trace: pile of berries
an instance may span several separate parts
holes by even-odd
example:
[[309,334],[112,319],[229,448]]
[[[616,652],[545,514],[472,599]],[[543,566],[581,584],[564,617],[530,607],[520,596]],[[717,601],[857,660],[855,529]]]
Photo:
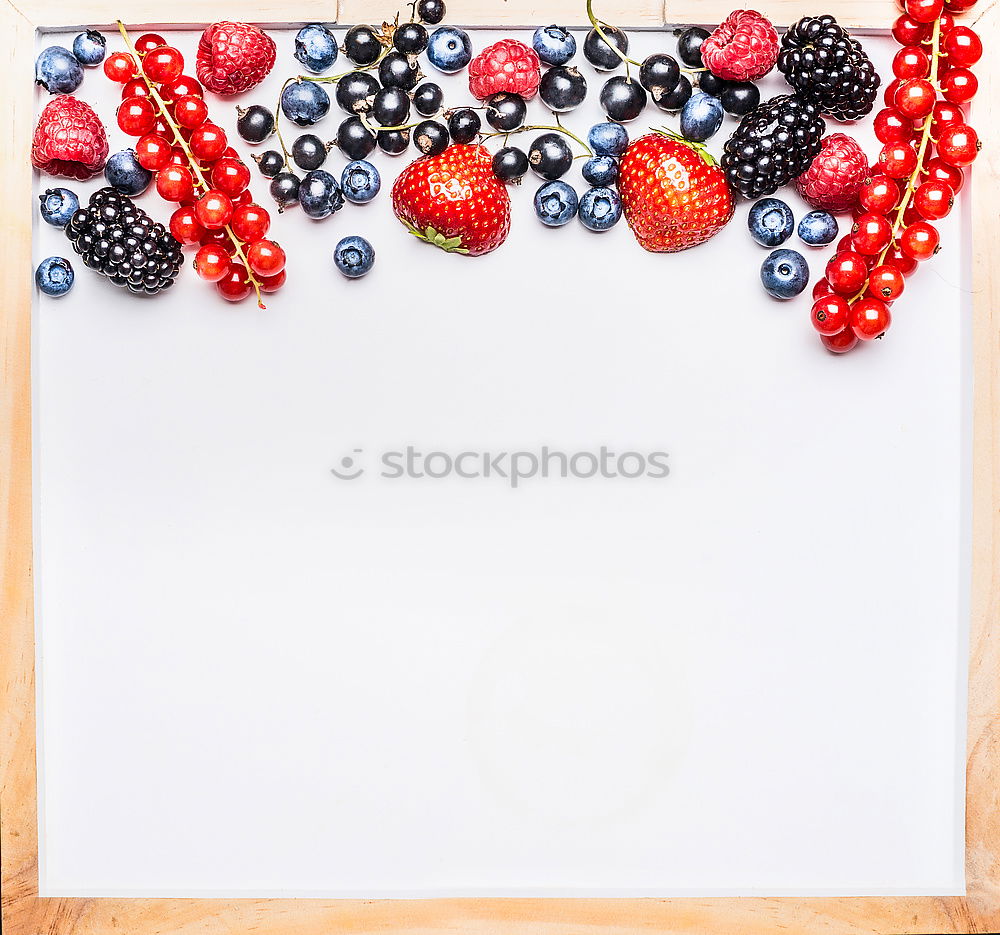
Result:
[[170,231],[180,244],[201,246],[194,265],[204,279],[215,283],[219,294],[229,301],[241,301],[250,295],[276,291],[285,282],[285,253],[277,244],[263,239],[269,220],[265,211],[254,204],[249,190],[250,170],[229,145],[225,131],[210,120],[201,82],[183,73],[184,59],[180,51],[155,34],[144,34],[134,44],[134,54],[116,52],[108,57],[103,67],[109,78],[122,84],[122,101],[117,112],[118,128],[137,139],[133,157],[143,171],[150,173],[159,196],[178,205],[170,221]]
[[885,88],[885,107],[875,117],[875,132],[883,147],[869,179],[861,187],[852,232],[838,244],[837,252],[826,267],[826,277],[815,286],[811,319],[827,348],[840,354],[863,342],[881,337],[890,325],[892,303],[902,295],[907,278],[940,249],[940,235],[934,224],[948,215],[965,181],[965,170],[976,158],[981,145],[974,129],[968,125],[963,107],[974,97],[978,85],[971,69],[982,55],[982,43],[972,28],[956,25],[952,14],[969,8],[969,0],[906,0],[904,12],[894,24],[893,35],[902,47],[893,60],[894,81]]

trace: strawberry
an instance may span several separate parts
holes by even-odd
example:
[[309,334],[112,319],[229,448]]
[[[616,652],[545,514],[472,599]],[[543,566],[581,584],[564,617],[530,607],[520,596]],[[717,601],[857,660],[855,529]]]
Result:
[[477,99],[484,100],[497,93],[505,92],[519,95],[528,101],[535,96],[540,82],[540,60],[536,51],[518,40],[507,38],[488,47],[471,61],[468,67],[470,91]]
[[35,130],[31,152],[32,165],[52,175],[81,180],[87,180],[100,172],[104,166],[109,149],[106,131],[98,116],[88,104],[70,95],[60,95],[51,100],[43,110]]
[[733,217],[734,201],[723,172],[704,148],[665,131],[657,131],[631,142],[621,160],[619,184],[626,219],[641,246],[651,252],[678,252],[702,243],[718,233]]
[[845,212],[851,210],[857,203],[861,188],[869,174],[869,164],[866,155],[856,140],[845,134],[836,133],[824,138],[820,150],[806,171],[796,179],[796,188],[805,201],[814,207],[834,212]]
[[752,10],[736,10],[702,43],[701,51],[704,64],[714,74],[723,79],[741,82],[758,80],[774,68],[779,54],[779,39],[775,28],[767,18]]
[[510,226],[510,202],[507,190],[493,172],[491,154],[481,145],[453,144],[439,154],[418,159],[404,169],[393,186],[392,198],[395,214],[414,235],[446,251],[475,256],[491,252],[505,242]]
[[198,46],[196,67],[198,79],[210,90],[218,94],[231,95],[247,91],[261,83],[275,64],[276,49],[274,41],[260,28],[249,24],[223,21],[208,26],[203,33]]

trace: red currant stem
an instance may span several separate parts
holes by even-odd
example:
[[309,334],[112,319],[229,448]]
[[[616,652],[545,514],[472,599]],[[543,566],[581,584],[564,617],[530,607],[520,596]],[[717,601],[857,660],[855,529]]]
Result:
[[280,127],[281,113],[281,98],[286,88],[297,80],[297,78],[288,78],[284,83],[279,93],[279,102],[275,114],[275,132],[279,142],[282,152],[284,161],[284,167],[287,171],[291,172],[290,158],[292,158],[283,138]]
[[[138,74],[143,80],[162,117],[171,129],[176,143],[181,147],[187,158],[196,183],[205,191],[211,189],[202,172],[202,168],[190,149],[153,82],[148,79],[140,69]],[[259,308],[264,309],[267,307],[263,304],[259,280],[255,276],[248,262],[239,240],[233,232],[230,226],[226,225],[225,230],[236,252],[244,264],[248,278],[256,293]],[[130,40],[122,21],[117,20],[117,25],[128,50],[139,60],[139,56]]]
[[[908,181],[907,187],[899,204],[892,227],[892,238],[880,255],[876,266],[883,265],[891,247],[896,243],[903,225],[904,215],[910,204],[924,171],[924,163],[929,145],[932,139],[933,112],[925,118],[917,158],[917,164]],[[932,85],[937,89],[938,67],[941,56],[940,43],[940,32],[941,22],[938,18],[934,23],[931,44],[931,72],[929,78]],[[864,295],[868,286],[867,279],[864,288],[851,300],[852,304]]]
[[594,156],[593,152],[587,143],[575,134],[560,125],[555,126],[537,125],[525,125],[508,131],[501,131],[490,133],[480,134],[481,139],[484,140],[502,136],[506,138],[513,134],[529,131],[537,131],[542,130],[560,132],[570,137],[582,146],[588,156]]
[[593,11],[593,0],[587,0],[586,8],[588,17],[593,27],[601,38],[609,47],[622,61],[626,66],[626,73],[628,76],[628,67],[630,64],[642,67],[641,63],[629,57],[617,47],[617,45],[609,39],[602,27],[607,26],[614,29],[611,25],[597,19]]

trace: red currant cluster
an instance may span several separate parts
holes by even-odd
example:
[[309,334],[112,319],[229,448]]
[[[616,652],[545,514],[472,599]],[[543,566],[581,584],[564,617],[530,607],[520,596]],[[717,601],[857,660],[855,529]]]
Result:
[[225,131],[210,121],[200,82],[183,73],[184,56],[157,34],[143,34],[132,47],[123,28],[121,33],[134,54],[114,53],[105,60],[104,69],[108,77],[124,86],[116,121],[123,132],[138,138],[135,148],[138,163],[155,174],[156,191],[166,200],[179,205],[170,219],[170,232],[183,245],[199,244],[194,266],[201,277],[216,284],[218,292],[228,301],[239,302],[255,292],[262,308],[261,294],[277,291],[285,281],[285,253],[278,244],[264,239],[271,221],[266,210],[254,203],[248,188],[251,176],[247,166],[229,145]]
[[883,146],[871,175],[861,190],[852,233],[843,238],[813,293],[812,322],[827,349],[842,354],[862,342],[881,337],[891,324],[890,307],[903,292],[906,278],[940,249],[938,229],[933,224],[948,215],[965,180],[964,169],[973,163],[981,146],[975,130],[967,124],[962,105],[972,100],[979,85],[970,67],[980,59],[983,50],[979,36],[968,27],[956,24],[953,15],[970,9],[977,0],[905,0],[902,14],[893,25],[893,36],[903,47],[892,60],[895,79],[885,90],[885,107],[875,118],[875,134]]

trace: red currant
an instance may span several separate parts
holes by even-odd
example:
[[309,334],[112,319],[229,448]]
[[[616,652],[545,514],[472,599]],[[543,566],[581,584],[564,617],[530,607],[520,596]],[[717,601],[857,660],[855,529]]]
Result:
[[887,253],[885,259],[885,263],[894,267],[900,271],[905,276],[911,275],[918,267],[918,263],[912,258],[901,252],[898,245],[894,244]]
[[954,18],[950,13],[944,12],[939,18],[939,28],[941,36],[947,35],[956,25]]
[[975,130],[970,126],[963,124],[950,124],[942,129],[937,142],[937,149],[939,157],[948,164],[959,168],[971,165],[975,160],[982,145]]
[[834,335],[843,330],[849,324],[850,306],[846,299],[841,296],[831,294],[820,298],[813,305],[811,311],[811,319],[813,326],[821,335]]
[[974,6],[977,0],[945,0],[945,8],[952,13],[956,13],[960,14],[969,10]]
[[283,270],[279,273],[270,277],[265,277],[260,280],[260,288],[262,293],[273,293],[278,291],[284,284],[286,280],[286,271]]
[[852,240],[855,251],[865,256],[872,256],[880,253],[889,243],[892,237],[892,226],[882,214],[866,213],[857,220],[852,230]]
[[160,87],[160,94],[165,103],[170,104],[185,96],[191,95],[199,97],[203,96],[203,86],[194,78],[184,74]]
[[812,297],[814,301],[818,300],[826,296],[834,294],[833,290],[826,278],[821,278],[814,286],[812,292]]
[[211,282],[216,282],[222,279],[229,271],[233,261],[230,253],[216,244],[210,244],[201,247],[194,258],[194,267],[200,277]]
[[835,293],[845,296],[849,296],[858,292],[864,285],[868,276],[868,268],[863,256],[853,251],[845,251],[837,254],[829,262],[826,268],[826,277]]
[[170,159],[168,164],[189,168],[189,161],[187,156],[181,147],[175,147],[171,149]]
[[932,114],[932,136],[937,133],[945,126],[955,123],[965,124],[965,113],[960,105],[946,101],[939,101],[935,104]]
[[173,138],[173,133],[172,129],[165,119],[158,117],[153,127],[152,132],[159,136],[166,138]]
[[153,129],[156,122],[156,113],[154,105],[150,99],[145,97],[137,97],[123,101],[119,106],[117,113],[117,121],[120,129],[128,135],[140,137],[148,133]]
[[899,187],[896,182],[885,176],[881,176],[867,180],[859,191],[859,204],[868,212],[884,215],[889,213],[898,205],[900,196]]
[[274,276],[284,269],[286,261],[285,251],[276,243],[270,240],[262,239],[251,244],[246,252],[247,262],[251,270],[256,274],[262,276]]
[[196,203],[194,209],[198,221],[205,229],[217,229],[225,227],[233,215],[233,205],[228,195],[215,189],[207,191]]
[[921,184],[915,191],[913,203],[922,218],[929,220],[940,220],[949,214],[954,204],[954,192],[950,185],[940,180],[929,180]]
[[183,245],[198,243],[206,231],[198,221],[192,208],[188,207],[180,207],[172,215],[169,224],[171,234]]
[[208,108],[201,96],[187,95],[178,99],[174,105],[174,120],[183,128],[193,130],[205,123],[208,117]]
[[953,66],[968,67],[975,64],[982,57],[983,51],[982,43],[978,35],[971,29],[965,26],[956,26],[945,38],[943,45],[944,53],[948,56],[949,64]]
[[933,179],[946,182],[950,186],[957,195],[964,186],[965,176],[962,169],[949,165],[939,158],[935,157],[925,163],[922,178]]
[[228,157],[223,157],[216,161],[211,170],[211,183],[214,188],[220,190],[232,198],[239,196],[248,187],[251,177],[249,168],[238,158]]
[[957,104],[967,103],[975,97],[979,88],[978,78],[969,70],[965,68],[957,68],[949,71],[940,82],[943,96],[947,101]]
[[151,80],[158,84],[173,81],[182,74],[184,62],[183,57],[179,50],[171,46],[164,45],[152,50],[145,55],[143,62],[143,72]]
[[898,179],[912,175],[917,166],[917,155],[912,145],[900,143],[889,143],[884,146],[879,155],[879,163],[886,175],[891,178]]
[[940,17],[944,9],[944,0],[906,0],[905,5],[906,13],[914,20],[918,22],[927,24],[932,23]]
[[152,33],[147,33],[139,37],[134,44],[137,53],[142,57],[152,50],[166,45],[166,41],[162,36]]
[[900,83],[900,79],[895,79],[885,87],[883,96],[885,107],[894,107],[895,95],[898,89]]
[[896,107],[902,116],[911,120],[921,119],[932,112],[937,95],[935,88],[931,82],[923,78],[912,78],[902,82],[897,92],[896,101]]
[[130,78],[123,86],[122,91],[122,101],[134,97],[150,97],[151,93],[148,85],[144,79],[140,77]]
[[929,32],[927,24],[918,22],[904,12],[898,17],[893,26],[892,34],[897,43],[903,46],[915,45],[928,36]]
[[206,122],[194,130],[191,137],[190,144],[192,152],[199,160],[208,161],[214,161],[222,155],[228,145],[226,134],[221,128],[214,124]]
[[234,234],[241,240],[247,243],[252,243],[263,238],[267,234],[270,224],[270,217],[267,211],[259,205],[252,203],[235,209],[231,221],[231,227]]
[[154,134],[147,134],[139,139],[136,144],[135,149],[137,160],[142,167],[151,171],[156,171],[163,168],[169,164],[172,149],[169,143],[163,138]]
[[892,69],[895,76],[901,80],[926,77],[930,72],[930,59],[927,53],[921,48],[917,46],[905,46],[896,53],[892,63]]
[[136,63],[130,54],[117,52],[107,57],[103,66],[106,76],[113,81],[124,84],[137,74]]
[[859,343],[857,338],[852,329],[848,327],[842,331],[834,335],[821,335],[820,337],[823,344],[826,349],[835,354],[841,354],[846,353],[853,349]]
[[217,288],[220,294],[227,300],[233,302],[241,301],[249,296],[253,290],[246,268],[241,264],[233,263],[227,272],[217,283]]
[[243,191],[238,195],[232,198],[234,209],[241,206],[249,205],[253,203],[253,195],[248,189]]
[[231,247],[231,243],[229,235],[225,228],[220,228],[213,230],[206,230],[200,241],[202,245],[221,245],[225,246],[227,250]]
[[936,228],[924,221],[918,221],[904,229],[899,240],[900,248],[902,252],[919,262],[929,259],[939,250],[940,235]]
[[914,136],[914,130],[912,120],[906,119],[893,107],[887,107],[877,114],[874,121],[874,130],[877,138],[882,144],[893,143],[902,143],[911,141]]
[[850,316],[850,326],[856,336],[861,340],[871,340],[881,337],[891,324],[891,313],[886,303],[876,298],[867,297],[861,299],[852,306]]
[[157,172],[156,181],[156,186],[158,194],[167,201],[179,202],[193,195],[193,180],[190,170],[185,166],[169,165]]
[[890,303],[899,297],[905,289],[905,278],[902,272],[892,264],[883,264],[871,269],[866,295]]

